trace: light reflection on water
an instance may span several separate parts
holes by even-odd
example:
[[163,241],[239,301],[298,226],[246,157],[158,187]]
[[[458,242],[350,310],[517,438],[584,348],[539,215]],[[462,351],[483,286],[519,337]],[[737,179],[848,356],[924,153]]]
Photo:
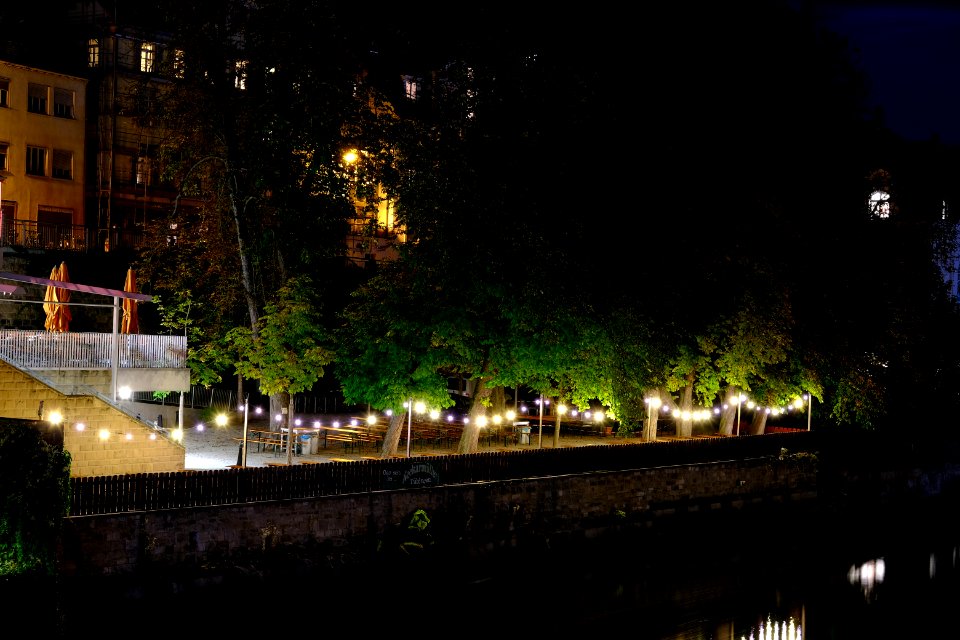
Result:
[[[643,613],[658,617],[652,640],[824,640],[837,638],[954,637],[956,605],[960,600],[960,530],[956,525],[940,523],[935,527],[907,523],[880,533],[868,527],[838,544],[837,550],[815,544],[808,547],[785,547],[783,555],[775,552],[747,559],[742,558],[720,570],[738,573],[742,578],[735,584],[714,581],[713,569],[702,573],[694,567],[688,567],[688,580],[677,588],[685,595],[673,595],[672,602],[686,600],[685,606],[660,614],[653,608]],[[779,569],[768,570],[774,563]]]

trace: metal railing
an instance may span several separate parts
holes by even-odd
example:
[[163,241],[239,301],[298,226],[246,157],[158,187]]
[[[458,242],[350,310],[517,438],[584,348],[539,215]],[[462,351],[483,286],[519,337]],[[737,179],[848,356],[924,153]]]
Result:
[[4,219],[0,238],[0,245],[28,249],[65,251],[85,253],[104,251],[106,247],[113,249],[120,247],[141,248],[145,245],[146,236],[142,230],[128,230],[112,229],[109,234],[79,225],[50,223],[40,223],[32,220],[12,219]]
[[185,336],[100,333],[96,332],[74,332],[58,333],[41,330],[26,330],[0,329],[0,356],[23,367],[33,369],[111,369],[116,358],[118,368],[185,368],[187,357],[187,341]]

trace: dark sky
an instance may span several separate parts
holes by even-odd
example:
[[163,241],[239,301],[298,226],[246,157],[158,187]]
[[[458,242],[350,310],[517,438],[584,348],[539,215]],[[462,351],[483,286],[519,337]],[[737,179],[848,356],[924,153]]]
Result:
[[848,39],[854,62],[867,73],[871,86],[872,103],[883,108],[888,126],[895,132],[911,140],[929,140],[934,134],[947,143],[960,144],[960,2],[928,2],[814,2],[818,13],[826,26]]

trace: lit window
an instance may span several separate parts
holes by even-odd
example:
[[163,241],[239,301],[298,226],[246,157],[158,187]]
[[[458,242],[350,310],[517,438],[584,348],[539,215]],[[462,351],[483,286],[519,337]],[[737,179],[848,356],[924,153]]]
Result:
[[154,62],[156,50],[156,46],[154,43],[142,42],[140,49],[140,72],[153,73],[154,69]]
[[99,67],[100,63],[100,49],[99,40],[96,38],[91,38],[87,40],[88,62],[88,67],[93,68]]
[[890,195],[886,192],[878,190],[871,193],[869,198],[868,205],[871,215],[884,219],[889,218],[891,208],[890,205]]
[[47,107],[48,93],[49,87],[42,85],[30,83],[28,86],[28,99],[27,110],[32,113],[44,114],[48,114]]
[[28,146],[26,157],[26,172],[28,175],[41,176],[46,176],[46,160],[47,152],[46,148]]
[[406,98],[412,101],[417,101],[419,84],[416,78],[409,76],[403,76],[404,92]]
[[67,90],[56,88],[54,90],[54,116],[65,118],[74,118],[74,92]]
[[5,78],[0,78],[0,107],[8,107],[9,80]]
[[150,171],[151,165],[150,158],[147,156],[142,154],[137,157],[136,164],[136,184],[146,186],[150,185]]
[[235,63],[234,73],[235,79],[235,88],[242,90],[246,90],[247,61],[241,60]]
[[66,150],[60,150],[54,149],[52,159],[52,177],[62,179],[72,179],[72,175],[73,155],[72,151]]
[[184,51],[180,49],[176,49],[173,53],[173,74],[175,78],[182,79],[184,75],[185,64],[184,59]]

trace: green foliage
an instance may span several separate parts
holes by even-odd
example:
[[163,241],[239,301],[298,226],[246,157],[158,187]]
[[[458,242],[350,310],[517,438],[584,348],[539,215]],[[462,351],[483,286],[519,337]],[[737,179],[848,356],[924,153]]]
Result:
[[56,570],[56,550],[63,519],[69,512],[70,453],[59,447],[45,443],[39,431],[27,424],[0,424],[0,576],[25,575],[53,575]]
[[297,393],[310,389],[323,374],[324,368],[333,360],[333,352],[324,345],[325,333],[319,318],[319,302],[314,298],[311,280],[306,276],[291,279],[277,293],[277,299],[266,306],[256,334],[244,327],[235,328],[226,335],[225,343],[236,356],[235,366],[238,373],[244,377],[259,380],[261,389],[267,393]]

